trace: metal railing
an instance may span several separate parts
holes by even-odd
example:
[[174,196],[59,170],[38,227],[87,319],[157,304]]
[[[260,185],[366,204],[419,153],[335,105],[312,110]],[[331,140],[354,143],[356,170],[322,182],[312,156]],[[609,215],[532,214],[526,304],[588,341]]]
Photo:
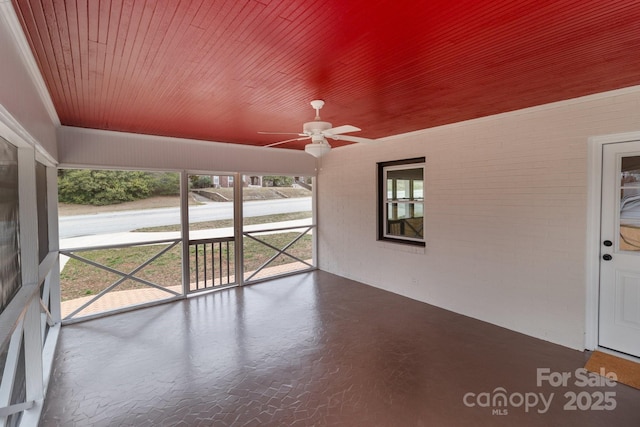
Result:
[[233,250],[234,252],[234,236],[226,237],[213,238],[193,240],[189,240],[189,245],[191,277],[189,288],[189,292],[196,292],[236,284]]

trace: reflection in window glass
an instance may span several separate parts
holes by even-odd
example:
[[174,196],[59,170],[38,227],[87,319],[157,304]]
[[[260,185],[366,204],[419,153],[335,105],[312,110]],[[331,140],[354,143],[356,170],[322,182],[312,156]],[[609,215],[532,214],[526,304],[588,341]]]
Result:
[[38,162],[36,164],[36,181],[37,203],[38,236],[39,260],[41,263],[49,252],[49,239],[48,216],[47,178],[46,177],[46,166]]
[[416,199],[422,199],[423,197],[423,181],[419,180],[415,180],[413,186],[413,198]]
[[620,250],[629,251],[640,251],[640,156],[622,157],[621,170],[621,190],[620,213]]
[[21,285],[21,275],[19,249],[19,216],[18,193],[18,172],[17,149],[0,137],[0,312],[6,307]]

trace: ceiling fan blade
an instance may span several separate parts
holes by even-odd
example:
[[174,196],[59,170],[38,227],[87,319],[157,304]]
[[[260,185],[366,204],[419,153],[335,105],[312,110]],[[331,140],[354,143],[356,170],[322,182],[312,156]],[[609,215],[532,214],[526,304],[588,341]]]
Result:
[[328,135],[334,135],[352,132],[361,131],[361,129],[357,127],[350,125],[344,125],[336,127],[335,127],[322,132],[327,134]]
[[364,143],[371,143],[375,141],[373,139],[358,137],[346,135],[336,135],[330,137],[335,140],[340,140],[353,142]]
[[307,139],[311,138],[309,136],[305,136],[300,138],[295,138],[277,142],[263,146],[266,147],[273,147],[279,145],[284,144],[288,142],[298,141]]
[[261,131],[256,132],[259,134],[276,135],[292,135],[305,136],[305,134],[294,132],[275,132]]

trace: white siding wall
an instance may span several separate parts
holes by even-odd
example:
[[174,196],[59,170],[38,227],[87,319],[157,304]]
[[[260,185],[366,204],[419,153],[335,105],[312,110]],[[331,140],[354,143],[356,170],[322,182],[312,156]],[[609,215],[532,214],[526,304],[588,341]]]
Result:
[[[358,144],[334,150],[323,158],[318,180],[319,238],[319,264],[321,269],[514,330],[576,349],[584,349],[586,284],[585,261],[587,202],[587,141],[589,136],[640,130],[640,90],[635,88],[580,99],[398,136],[370,145]],[[426,156],[426,249],[417,249],[376,241],[376,162],[394,160]]]

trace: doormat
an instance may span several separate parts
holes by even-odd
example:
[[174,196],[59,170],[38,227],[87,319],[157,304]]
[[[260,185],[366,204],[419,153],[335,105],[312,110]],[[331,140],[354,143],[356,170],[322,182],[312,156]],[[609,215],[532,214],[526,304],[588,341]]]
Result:
[[640,363],[638,363],[622,358],[598,351],[594,351],[585,366],[586,370],[600,375],[603,369],[605,373],[615,373],[617,377],[617,382],[630,386],[640,390]]

